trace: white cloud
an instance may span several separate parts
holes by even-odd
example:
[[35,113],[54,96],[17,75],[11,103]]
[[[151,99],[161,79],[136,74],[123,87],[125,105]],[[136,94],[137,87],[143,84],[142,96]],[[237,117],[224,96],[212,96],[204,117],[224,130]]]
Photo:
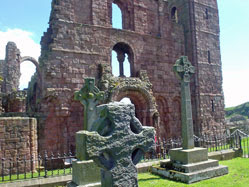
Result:
[[[38,58],[40,55],[40,45],[36,43],[35,42],[32,38],[33,34],[30,32],[24,30],[18,29],[9,29],[5,31],[0,31],[0,59],[4,59],[5,57],[5,50],[6,46],[9,41],[15,42],[21,53],[21,56],[30,56],[38,60]],[[19,84],[20,89],[27,87],[32,75],[33,75],[35,71],[35,67],[32,63],[26,62],[25,62],[21,64],[21,71],[22,75],[20,79],[20,86]]]
[[223,86],[225,98],[226,107],[236,106],[245,102],[248,102],[249,98],[249,91],[248,82],[249,68],[245,68],[242,70],[238,70],[224,71],[223,74],[224,83]]

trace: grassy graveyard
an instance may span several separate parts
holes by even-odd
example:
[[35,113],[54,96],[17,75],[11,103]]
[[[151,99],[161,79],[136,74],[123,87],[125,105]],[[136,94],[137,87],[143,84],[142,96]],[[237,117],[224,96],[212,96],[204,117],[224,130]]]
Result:
[[220,165],[225,165],[229,167],[229,174],[227,175],[211,179],[192,184],[184,184],[179,182],[175,182],[167,179],[165,179],[156,175],[153,175],[149,173],[140,174],[138,175],[139,181],[139,186],[142,187],[224,187],[248,187],[249,185],[249,159],[245,158],[236,158],[236,159],[225,161],[220,161]]
[[[220,161],[220,165],[225,165],[229,167],[229,174],[227,175],[211,179],[188,185],[183,183],[177,182],[172,181],[150,173],[146,173],[138,174],[138,178],[139,186],[142,187],[217,187],[247,187],[249,183],[249,159],[247,158],[236,158],[236,159],[225,161]],[[54,175],[62,174],[68,174],[72,172],[67,169],[65,170],[67,171],[61,170],[57,170],[57,172],[54,172]],[[31,173],[26,176],[20,175],[18,179],[23,180],[31,178]],[[51,171],[48,171],[48,176],[52,175]],[[13,179],[17,177],[16,175],[12,175]],[[41,176],[44,176],[44,172],[41,172]],[[34,173],[34,174],[37,178],[38,173]],[[7,178],[4,179],[7,180]],[[0,183],[2,183],[1,180]]]

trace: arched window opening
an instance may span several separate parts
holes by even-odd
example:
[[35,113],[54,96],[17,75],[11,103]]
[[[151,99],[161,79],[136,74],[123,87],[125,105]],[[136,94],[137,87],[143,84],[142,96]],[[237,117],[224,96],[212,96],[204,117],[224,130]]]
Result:
[[112,3],[112,27],[115,28],[119,29],[123,29],[123,25],[122,27],[123,23],[122,16],[122,12],[120,8],[114,3]]
[[125,77],[131,77],[133,74],[133,53],[130,47],[126,44],[122,43],[118,43],[113,47],[112,56],[112,63],[111,61],[112,69],[112,73],[114,76]]
[[20,66],[21,77],[20,78],[19,89],[22,90],[26,89],[27,88],[32,76],[33,76],[36,71],[36,67],[32,62],[28,61],[23,61]]
[[112,72],[113,76],[118,77],[120,75],[119,70],[119,63],[117,59],[117,54],[113,49],[112,51],[112,60],[111,58],[112,62],[111,60]]
[[175,8],[174,6],[171,10],[171,19],[176,23],[178,23],[178,14],[176,6]]

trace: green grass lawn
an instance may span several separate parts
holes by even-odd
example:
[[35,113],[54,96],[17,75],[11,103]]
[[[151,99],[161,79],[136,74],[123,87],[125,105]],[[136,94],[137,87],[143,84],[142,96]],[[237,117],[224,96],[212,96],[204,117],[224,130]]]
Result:
[[227,175],[211,179],[202,181],[197,183],[191,184],[190,185],[178,182],[176,182],[148,173],[140,174],[138,175],[139,181],[139,186],[142,187],[249,187],[249,159],[247,158],[237,158],[232,160],[226,161],[220,161],[220,165],[225,165],[229,167],[229,174]]
[[[249,158],[236,158],[236,159],[225,161],[221,161],[220,163],[221,165],[225,165],[229,167],[229,174],[227,175],[211,179],[192,184],[189,185],[178,182],[176,182],[148,173],[139,174],[138,176],[139,182],[139,186],[142,187],[217,187],[249,187]],[[66,169],[65,171],[63,170],[57,170],[53,172],[54,177],[55,176],[62,175],[71,173],[71,169]],[[19,180],[28,179],[32,178],[31,177],[31,173],[27,173],[26,178],[24,174],[19,175]],[[9,176],[7,177],[8,176],[4,177],[4,182],[2,182],[2,178],[0,176],[0,183],[10,182],[9,181]],[[13,175],[11,180],[13,180],[17,179],[17,175]],[[46,172],[42,172],[41,171],[40,176],[44,176]],[[52,175],[51,171],[48,171],[47,175],[50,176]],[[33,173],[34,177],[39,177],[37,173]]]

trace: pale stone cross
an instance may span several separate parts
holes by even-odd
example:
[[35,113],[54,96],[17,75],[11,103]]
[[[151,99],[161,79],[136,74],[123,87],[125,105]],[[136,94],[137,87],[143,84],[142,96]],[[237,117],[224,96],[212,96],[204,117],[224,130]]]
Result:
[[141,158],[141,153],[155,149],[155,132],[153,127],[144,127],[135,116],[135,109],[133,104],[128,104],[115,102],[98,106],[97,109],[99,114],[99,118],[94,124],[96,131],[88,132],[90,131],[81,131],[76,134],[76,141],[85,140],[86,142],[87,153],[89,158],[92,159],[102,168],[101,173],[101,181],[102,187],[134,187],[138,186],[137,179],[137,170],[135,166]]
[[79,100],[84,106],[84,121],[83,130],[87,130],[90,131],[94,120],[96,119],[96,107],[104,97],[104,92],[100,91],[99,90],[95,85],[95,79],[93,78],[85,78],[85,83],[83,87],[80,91],[75,92],[75,100]]
[[191,102],[190,83],[190,79],[191,75],[195,73],[195,69],[188,60],[188,57],[184,56],[183,56],[178,59],[173,67],[173,70],[181,81],[181,115],[182,129],[183,149],[190,149],[194,148],[193,128],[192,109]]

